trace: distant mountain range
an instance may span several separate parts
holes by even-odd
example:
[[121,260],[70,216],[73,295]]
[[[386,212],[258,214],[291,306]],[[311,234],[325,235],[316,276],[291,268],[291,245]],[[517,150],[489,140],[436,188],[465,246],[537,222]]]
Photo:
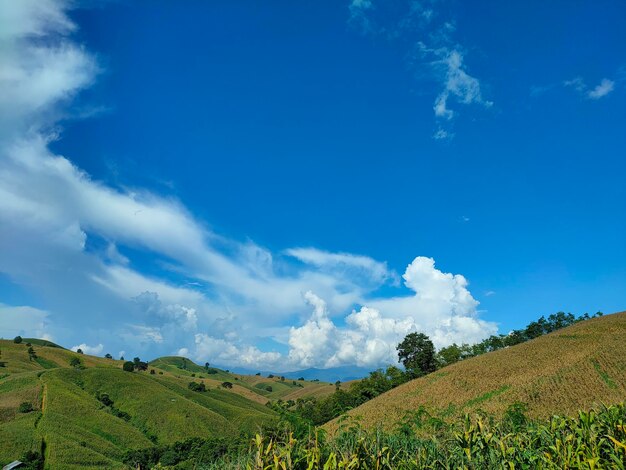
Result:
[[[311,368],[287,372],[277,372],[258,370],[243,368],[233,368],[229,371],[247,375],[253,375],[260,372],[264,376],[270,375],[283,376],[292,379],[303,378],[306,380],[319,380],[325,382],[336,382],[337,380],[344,382],[360,379],[369,375],[373,368],[366,368],[355,366],[343,366],[325,369]],[[227,367],[218,366],[223,369],[227,369]]]

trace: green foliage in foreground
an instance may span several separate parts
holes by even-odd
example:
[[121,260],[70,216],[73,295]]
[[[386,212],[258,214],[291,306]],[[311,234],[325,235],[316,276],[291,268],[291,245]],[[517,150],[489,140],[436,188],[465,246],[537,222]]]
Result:
[[158,465],[174,465],[178,468],[273,470],[400,469],[493,469],[535,468],[544,469],[582,468],[590,469],[603,468],[626,469],[626,406],[622,404],[579,413],[576,417],[554,417],[545,422],[531,422],[523,415],[523,405],[515,404],[498,422],[482,414],[472,418],[467,415],[462,422],[449,426],[421,409],[407,418],[394,433],[366,430],[357,425],[346,425],[334,439],[327,438],[321,430],[304,432],[284,423],[274,430],[266,429],[265,436],[257,435],[247,448],[244,441],[228,441],[218,438],[204,439],[192,439],[169,446],[129,452],[125,457],[125,463],[136,468],[151,468]]

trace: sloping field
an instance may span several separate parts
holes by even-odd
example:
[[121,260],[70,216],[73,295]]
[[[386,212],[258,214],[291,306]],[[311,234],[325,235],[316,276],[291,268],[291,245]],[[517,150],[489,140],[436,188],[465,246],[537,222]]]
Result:
[[[252,432],[275,418],[275,413],[264,405],[271,399],[295,399],[310,396],[322,396],[334,392],[335,387],[329,383],[233,374],[220,369],[203,367],[183,357],[163,357],[150,362],[148,371],[128,373],[122,370],[122,361],[74,353],[53,343],[26,338],[19,344],[4,340],[0,341],[0,465],[21,457],[27,450],[44,451],[46,462],[52,468],[122,468],[121,460],[125,450],[145,448],[155,444],[168,444],[190,437],[235,436],[244,431]],[[205,384],[207,392],[190,391],[188,386],[191,381]],[[108,407],[96,397],[105,393],[114,404]],[[19,411],[20,403],[31,403],[33,410],[25,413]],[[29,359],[27,343],[32,344],[37,356]],[[81,361],[82,368],[70,367],[70,361],[77,358]],[[222,382],[231,382],[232,389],[224,389]]]
[[326,382],[286,379],[282,380],[279,376],[270,377],[236,374],[212,367],[202,367],[183,357],[169,356],[156,359],[149,363],[150,367],[181,377],[187,377],[191,380],[202,382],[209,388],[217,388],[224,382],[229,382],[233,384],[231,391],[263,405],[271,400],[296,400],[300,398],[312,397],[321,398],[335,392],[335,385]]
[[[364,425],[370,427],[379,425],[391,429],[406,416],[422,407],[442,418],[455,418],[464,413],[480,410],[497,415],[503,413],[511,403],[520,402],[527,404],[529,416],[540,418],[559,413],[568,415],[600,403],[611,404],[626,400],[626,311],[585,321],[519,345],[468,359],[444,368],[429,375],[404,384],[348,412],[348,419],[357,418]],[[338,419],[325,425],[329,431],[337,430]]]
[[[79,354],[57,347],[44,347],[33,344],[38,358],[29,361],[26,345],[2,340],[0,345],[2,366],[0,370],[0,466],[20,457],[28,450],[44,451],[46,466],[52,468],[125,468],[121,462],[124,451],[149,447],[154,444],[169,444],[189,437],[236,436],[242,431],[256,431],[258,427],[274,419],[275,413],[265,406],[247,399],[232,391],[216,387],[205,392],[195,392],[188,389],[189,376],[177,377],[170,373],[126,372],[121,369],[122,362]],[[79,357],[85,368],[68,367],[71,357]],[[32,405],[33,411],[21,412],[18,408],[24,401]],[[105,404],[100,398],[105,393],[112,404]]]

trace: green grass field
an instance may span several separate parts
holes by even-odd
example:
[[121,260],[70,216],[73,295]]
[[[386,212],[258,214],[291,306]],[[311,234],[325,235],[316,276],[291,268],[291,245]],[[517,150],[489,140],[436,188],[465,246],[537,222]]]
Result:
[[[142,449],[155,445],[166,445],[192,437],[237,436],[242,432],[254,433],[262,426],[274,421],[277,415],[265,405],[268,401],[293,396],[322,396],[335,390],[327,383],[291,380],[234,374],[218,369],[200,366],[188,359],[179,357],[163,357],[150,362],[148,371],[128,373],[122,370],[123,361],[78,354],[48,341],[24,338],[21,344],[0,339],[0,466],[17,459],[27,451],[44,451],[46,466],[50,468],[125,468],[120,459],[128,449]],[[193,392],[188,387],[190,381],[206,384],[207,392]],[[96,396],[106,394],[114,403],[106,407]],[[32,411],[23,414],[18,408],[25,402],[32,405]],[[29,358],[27,344],[32,344],[37,356],[33,359]],[[70,367],[71,358],[79,358],[82,368]],[[222,382],[233,383],[232,389],[223,388]]]
[[[191,437],[198,437],[238,435],[242,431],[254,432],[261,426],[274,420],[276,414],[268,408],[232,391],[216,386],[205,392],[192,392],[187,386],[192,379],[191,372],[180,373],[178,369],[174,373],[124,372],[121,368],[122,362],[74,353],[56,346],[40,346],[34,341],[25,341],[21,344],[0,340],[1,359],[0,378],[0,464],[5,464],[20,457],[28,450],[40,451],[44,447],[46,467],[51,468],[125,468],[121,461],[123,454],[129,449],[145,448],[157,444],[169,444]],[[98,394],[107,394],[113,402],[113,406],[106,406],[96,398]],[[38,357],[29,361],[26,342],[32,343]],[[71,357],[79,357],[85,368],[69,367]],[[22,402],[31,403],[33,410],[24,414],[18,410]],[[217,378],[226,380],[232,377],[221,371]],[[187,360],[193,370],[205,370]]]

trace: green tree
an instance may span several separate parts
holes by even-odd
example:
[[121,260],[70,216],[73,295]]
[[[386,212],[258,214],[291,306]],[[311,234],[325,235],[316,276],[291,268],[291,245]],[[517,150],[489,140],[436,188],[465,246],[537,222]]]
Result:
[[126,361],[125,363],[124,361],[123,367],[122,367],[124,371],[129,372],[133,372],[135,368],[135,364],[134,363],[130,361]]
[[22,337],[20,336],[16,336],[13,341],[14,341],[15,344],[21,344],[22,342]]
[[112,355],[107,353],[105,356],[105,358],[109,359],[113,359]]
[[451,345],[443,348],[438,352],[437,357],[438,361],[442,367],[455,363],[462,359],[462,350],[455,342]]
[[76,352],[79,354],[83,354],[83,353],[82,349],[78,348]]
[[397,348],[399,360],[404,366],[408,374],[413,378],[420,377],[436,370],[435,351],[434,345],[426,334],[413,332],[407,335],[402,342],[398,344]]

